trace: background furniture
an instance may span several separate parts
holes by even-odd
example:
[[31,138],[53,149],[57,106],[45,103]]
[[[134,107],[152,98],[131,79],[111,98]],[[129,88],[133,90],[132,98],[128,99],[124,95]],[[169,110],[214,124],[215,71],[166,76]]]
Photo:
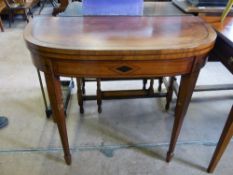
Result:
[[[232,31],[233,27],[233,17],[227,17],[222,24],[220,21],[220,17],[218,16],[205,16],[207,17],[202,17],[205,21],[209,23],[214,27],[218,34],[218,35],[215,46],[210,56],[214,58],[214,59],[218,59],[233,75],[233,35]],[[210,163],[207,171],[209,172],[213,172],[216,166],[228,144],[233,135],[233,107],[230,112],[226,123],[221,136],[214,154]]]
[[22,14],[27,22],[29,22],[27,15],[29,12],[32,18],[33,17],[32,10],[31,12],[32,4],[31,2],[27,3],[29,2],[16,2],[13,0],[4,0],[8,13],[9,17],[9,27],[11,27],[11,22],[15,21],[14,20],[14,16],[16,12],[22,12]]
[[[32,12],[31,9],[35,6],[40,4],[40,0],[0,0],[0,14],[5,15],[9,15],[9,24],[11,27],[11,23],[14,19],[14,15],[22,14],[24,16],[25,20],[28,20],[27,15],[28,11],[31,16],[32,16]],[[30,9],[30,13],[29,11]]]
[[38,14],[40,15],[46,3],[50,2],[51,5],[55,8],[57,6],[57,2],[54,0],[43,0],[42,3],[42,5],[41,6]]
[[233,105],[232,107],[227,120],[223,130],[217,146],[210,163],[208,169],[206,170],[210,173],[212,173],[216,167],[224,152],[231,139],[233,136]]
[[[161,92],[162,81],[163,77],[154,77],[154,78],[147,79],[149,78],[143,78],[125,79],[123,78],[119,79],[107,78],[109,79],[103,78],[94,79],[86,78],[77,78],[77,94],[78,102],[80,109],[80,113],[84,113],[84,109],[83,105],[84,101],[89,100],[97,100],[98,110],[99,113],[103,112],[102,111],[102,100],[121,99],[142,98],[149,98],[160,97],[158,98],[166,97],[167,101],[166,106],[169,106],[171,100],[168,100],[168,92]],[[143,84],[143,85],[142,89],[126,90],[113,90],[109,91],[105,90],[103,91],[101,88],[101,82],[104,81],[130,81],[132,80],[142,80]],[[96,81],[97,87],[96,95],[89,95],[85,94],[85,83],[91,81]],[[154,92],[154,81],[156,78],[159,82],[158,88],[158,92]],[[146,86],[148,79],[150,81],[150,85],[147,89]]]
[[0,19],[0,28],[3,33],[4,29],[3,24],[1,18]]
[[[0,0],[0,16],[2,11],[5,7],[5,2],[4,4],[3,0]],[[0,18],[0,28],[2,32],[4,31],[3,22],[2,24],[1,15]]]
[[[201,12],[201,14],[212,13],[220,13],[218,14],[222,13],[225,8],[224,6],[204,6],[206,7],[200,6],[195,6],[190,3],[186,0],[172,0],[173,3],[179,8],[186,13],[200,14]],[[232,11],[233,13],[233,10],[231,10]]]
[[[176,16],[172,17],[76,17],[70,18],[62,17],[58,18],[46,17],[41,18],[37,17],[27,26],[24,32],[24,36],[28,47],[31,52],[33,63],[40,70],[44,72],[53,113],[58,127],[65,156],[66,163],[71,165],[71,157],[66,128],[64,112],[64,106],[62,100],[60,81],[59,76],[63,76],[83,78],[89,77],[100,78],[121,78],[156,77],[182,75],[177,103],[171,140],[166,159],[169,163],[173,155],[175,147],[192,94],[197,79],[201,68],[203,67],[209,52],[213,47],[216,38],[216,34],[211,27],[197,17],[189,16]],[[122,66],[130,67],[130,71],[121,71]],[[95,45],[99,40],[103,41],[101,45]],[[137,31],[143,31],[145,30],[149,32],[141,32],[140,38]],[[37,22],[41,24],[39,28],[36,27]],[[92,39],[87,39],[92,35]],[[72,28],[69,27],[72,23]]]
[[[216,15],[214,16],[218,15],[220,16],[224,9],[224,7],[222,6],[205,6],[207,7],[199,6],[195,6],[190,3],[186,0],[172,0],[172,3],[179,8],[179,9],[188,14],[192,14],[201,16]],[[194,91],[197,92],[206,91],[210,91],[229,90],[233,90],[233,84],[215,84],[211,85],[200,85],[196,86]],[[212,53],[214,54],[210,54],[208,61],[212,61],[217,62],[215,61],[220,61],[218,57],[222,55],[220,54],[216,55],[216,53]],[[178,93],[178,85],[176,81],[174,83],[174,87],[173,89],[177,96]],[[164,84],[167,86],[168,83],[164,79]],[[230,11],[233,12],[233,10]]]

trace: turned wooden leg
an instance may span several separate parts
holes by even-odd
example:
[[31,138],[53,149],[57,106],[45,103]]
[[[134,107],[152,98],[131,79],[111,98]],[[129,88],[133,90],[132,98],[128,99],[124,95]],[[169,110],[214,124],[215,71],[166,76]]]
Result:
[[144,78],[143,81],[143,90],[146,90],[147,79]]
[[1,18],[0,19],[0,27],[2,32],[4,32],[4,29],[3,24]]
[[78,102],[80,109],[80,113],[83,114],[84,112],[83,102],[83,98],[82,87],[81,88],[82,84],[82,79],[80,78],[76,78],[77,82],[77,94]]
[[9,11],[9,15],[8,13],[9,17],[9,28],[11,28],[11,22],[13,22],[13,13],[10,9]]
[[82,93],[85,94],[85,78],[82,78]]
[[60,81],[58,76],[55,76],[53,73],[52,68],[49,68],[52,70],[49,70],[46,74],[45,72],[45,77],[49,95],[51,106],[53,113],[53,115],[56,119],[56,121],[60,136],[63,148],[65,161],[69,166],[71,163],[71,156],[69,147],[68,138],[67,134],[65,117],[64,112],[64,107],[62,99],[62,94]]
[[175,79],[175,77],[170,77],[169,80],[169,86],[167,91],[166,100],[166,104],[165,109],[168,111],[170,107],[170,103],[172,99],[173,93],[173,86]]
[[184,75],[181,77],[181,81],[179,89],[178,97],[176,106],[175,115],[175,120],[173,126],[169,149],[167,153],[166,161],[168,162],[172,159],[174,150],[182,125],[184,118],[188,108],[189,103],[191,99],[192,94],[197,80],[200,69],[198,69],[193,72],[189,74]]
[[24,11],[24,17],[28,24],[29,20],[27,14],[26,8]]
[[102,103],[101,88],[101,79],[98,78],[97,81],[97,98],[98,112],[101,113],[102,111],[102,106],[101,108]]
[[149,94],[152,95],[154,94],[154,79],[150,79],[150,85],[149,90]]
[[223,130],[219,141],[217,146],[210,163],[208,168],[207,171],[207,172],[212,173],[214,170],[216,166],[223,154],[225,150],[233,135],[233,105],[232,107],[227,120]]
[[158,90],[160,93],[162,89],[163,77],[160,77],[159,80]]
[[33,14],[31,8],[29,8],[29,13],[33,19]]

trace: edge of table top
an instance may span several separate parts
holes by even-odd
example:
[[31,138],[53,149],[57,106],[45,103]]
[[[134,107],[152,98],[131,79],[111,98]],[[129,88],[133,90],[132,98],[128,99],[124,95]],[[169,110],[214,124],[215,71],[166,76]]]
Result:
[[[190,19],[197,19],[197,23],[204,26],[208,32],[208,36],[204,40],[199,43],[195,44],[191,43],[184,46],[180,48],[180,47],[175,46],[172,48],[158,48],[154,47],[146,48],[139,48],[135,49],[133,48],[129,49],[125,48],[119,49],[87,49],[84,47],[81,48],[60,46],[55,44],[46,43],[41,41],[36,40],[32,35],[33,22],[30,22],[27,26],[24,32],[24,37],[29,48],[33,52],[55,53],[65,54],[70,55],[123,55],[161,55],[162,51],[167,57],[175,57],[179,54],[183,57],[191,55],[200,55],[206,52],[212,48],[214,44],[216,38],[216,34],[212,28],[202,20],[200,18],[191,16],[187,17],[188,16],[177,17],[136,17],[139,18],[161,18],[159,19],[166,18],[173,18],[174,20],[183,19],[189,20]],[[50,19],[54,17],[43,17],[43,20]],[[75,17],[76,18],[81,18],[83,19],[87,17]],[[96,17],[89,17],[87,18],[98,18]],[[55,21],[59,20],[59,16]],[[34,21],[38,19],[38,18],[32,20]],[[128,57],[127,59],[133,59]],[[65,18],[64,16],[60,18]],[[135,18],[134,16],[130,18]],[[171,55],[176,54],[173,56]],[[113,17],[116,18],[118,17]],[[155,58],[150,58],[153,59]]]

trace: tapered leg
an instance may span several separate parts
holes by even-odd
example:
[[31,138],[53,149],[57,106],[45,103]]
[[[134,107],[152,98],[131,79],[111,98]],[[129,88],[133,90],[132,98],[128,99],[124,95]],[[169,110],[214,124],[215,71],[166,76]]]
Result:
[[165,109],[168,110],[169,110],[171,99],[172,101],[173,91],[173,86],[175,78],[176,77],[170,77],[169,80],[169,84],[168,91],[166,97],[166,104]]
[[214,170],[217,164],[224,152],[233,135],[233,105],[232,107],[226,123],[223,130],[219,141],[213,156],[211,161],[207,170],[207,172],[212,173]]
[[55,76],[51,70],[49,73],[45,73],[45,77],[48,91],[49,96],[52,110],[53,112],[53,116],[55,117],[59,132],[63,148],[65,161],[69,166],[71,163],[71,156],[69,146],[67,133],[66,126],[64,111],[64,107],[62,99],[62,94],[60,81],[58,76]]
[[4,32],[4,29],[3,24],[1,18],[0,19],[0,27],[2,32]]
[[83,114],[84,112],[83,104],[83,100],[82,85],[82,79],[80,78],[75,79],[77,80],[77,85],[78,91],[77,92],[78,102],[80,109],[80,113]]
[[175,117],[175,121],[174,121],[172,133],[171,138],[169,149],[167,153],[166,161],[169,162],[172,158],[175,147],[181,128],[184,118],[185,115],[187,111],[189,103],[191,99],[192,94],[199,74],[200,70],[198,67],[195,71],[189,74],[184,75],[181,77],[181,81],[179,89],[178,97],[176,106]]

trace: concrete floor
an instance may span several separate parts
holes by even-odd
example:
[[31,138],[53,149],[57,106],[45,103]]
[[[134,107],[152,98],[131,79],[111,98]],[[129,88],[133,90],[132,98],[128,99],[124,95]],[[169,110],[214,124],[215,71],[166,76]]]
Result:
[[[155,174],[160,175],[205,175],[208,165],[233,101],[233,91],[211,92],[194,93],[176,148],[174,159],[169,164],[165,162],[165,158],[174,118],[175,97],[173,101],[169,112],[164,111],[165,99],[140,99],[103,101],[103,113],[98,115],[96,101],[85,102],[85,113],[83,118],[79,113],[76,96],[76,90],[74,90],[68,112],[67,123],[69,140],[72,151],[72,165],[68,166],[64,163],[63,154],[57,129],[52,120],[45,118],[43,102],[35,68],[32,64],[29,52],[25,46],[22,33],[25,23],[17,19],[10,30],[6,25],[6,31],[0,34],[0,114],[9,117],[9,126],[0,130],[0,175],[23,175],[27,174],[34,175],[40,174],[44,175],[48,174],[55,175],[73,174],[88,175],[92,174],[99,175],[150,175]],[[197,84],[233,83],[233,79],[231,74],[227,72],[220,63],[208,63],[202,71]],[[229,175],[233,173],[232,161],[233,157],[233,144],[231,141],[214,174]],[[102,84],[104,89],[141,87],[141,82],[135,82],[107,83]],[[89,93],[95,93],[95,84],[91,83],[87,87]]]

